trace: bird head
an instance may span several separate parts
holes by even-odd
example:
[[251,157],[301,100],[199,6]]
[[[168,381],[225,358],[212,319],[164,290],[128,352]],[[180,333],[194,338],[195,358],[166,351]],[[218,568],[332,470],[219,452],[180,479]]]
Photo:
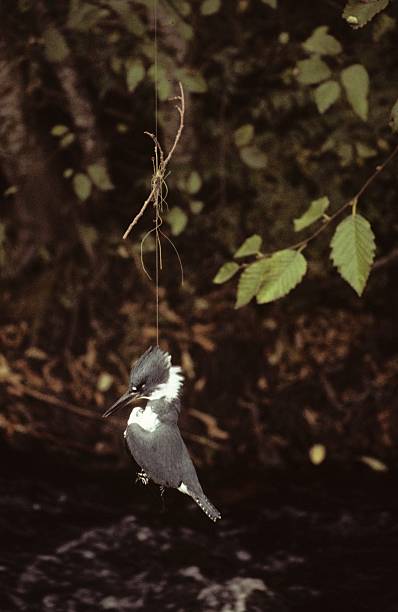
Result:
[[163,397],[168,397],[173,400],[177,396],[183,379],[180,368],[171,366],[171,358],[169,354],[157,347],[150,347],[138,360],[133,366],[131,370],[128,389],[104,414],[103,417],[108,417],[120,408],[129,404],[135,400],[144,399],[159,399]]

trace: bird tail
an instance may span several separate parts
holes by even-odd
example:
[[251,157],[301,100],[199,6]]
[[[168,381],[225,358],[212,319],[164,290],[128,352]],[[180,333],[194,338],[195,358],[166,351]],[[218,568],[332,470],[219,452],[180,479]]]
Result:
[[221,514],[203,493],[201,495],[193,494],[191,495],[194,500],[207,516],[214,522],[221,518]]

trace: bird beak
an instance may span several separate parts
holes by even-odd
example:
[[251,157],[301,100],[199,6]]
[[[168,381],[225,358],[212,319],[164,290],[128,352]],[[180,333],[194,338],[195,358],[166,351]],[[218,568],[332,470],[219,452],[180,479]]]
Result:
[[140,393],[128,391],[120,397],[102,416],[106,418],[110,416],[116,412],[121,408],[126,406],[132,402],[141,398]]

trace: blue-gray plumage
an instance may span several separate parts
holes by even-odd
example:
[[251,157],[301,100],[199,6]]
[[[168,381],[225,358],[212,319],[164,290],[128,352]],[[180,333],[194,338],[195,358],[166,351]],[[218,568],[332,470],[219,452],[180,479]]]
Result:
[[178,418],[181,406],[179,396],[183,381],[181,367],[172,367],[170,355],[157,347],[150,347],[139,359],[131,370],[128,390],[103,416],[108,417],[121,407],[136,399],[147,399],[146,408],[133,408],[124,434],[127,446],[142,471],[140,477],[145,481],[146,477],[161,486],[175,488],[191,497],[214,522],[221,517],[219,511],[214,507],[205,495],[199,481],[193,464],[178,427]]

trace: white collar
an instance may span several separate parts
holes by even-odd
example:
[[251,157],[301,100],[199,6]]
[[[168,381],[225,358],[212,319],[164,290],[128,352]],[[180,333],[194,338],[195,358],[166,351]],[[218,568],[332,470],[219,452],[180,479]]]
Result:
[[160,399],[164,398],[170,401],[177,398],[178,396],[184,380],[184,377],[182,373],[181,367],[177,366],[171,366],[169,372],[169,376],[168,380],[164,383],[158,386],[148,397],[149,400],[153,400]]

